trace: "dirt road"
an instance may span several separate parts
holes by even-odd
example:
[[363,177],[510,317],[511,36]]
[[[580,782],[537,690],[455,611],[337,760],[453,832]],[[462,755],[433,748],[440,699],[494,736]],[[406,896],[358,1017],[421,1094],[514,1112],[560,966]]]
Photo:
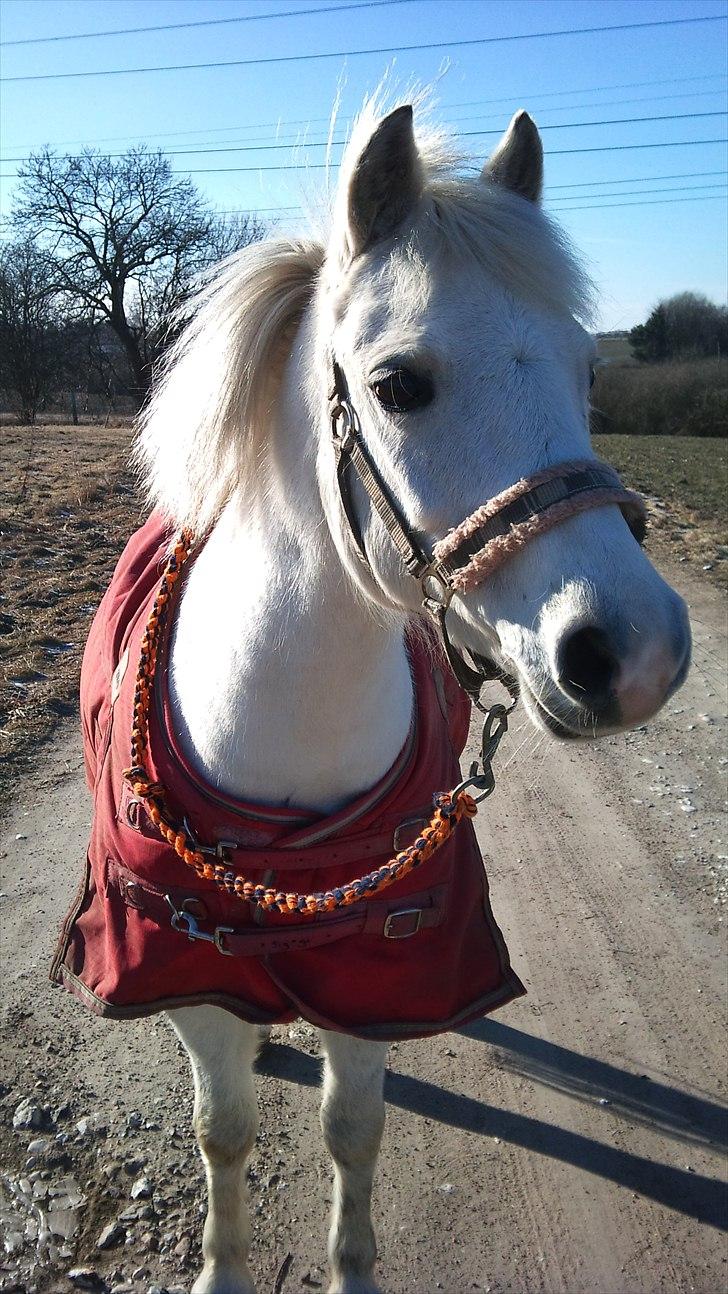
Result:
[[[721,1151],[726,1142],[724,1042],[728,850],[721,836],[726,790],[725,610],[720,593],[674,571],[692,607],[697,659],[689,682],[650,729],[576,749],[514,732],[501,761],[498,791],[479,819],[495,909],[530,995],[483,1022],[435,1040],[392,1046],[387,1086],[388,1119],[376,1190],[381,1282],[388,1294],[471,1291],[723,1291],[728,1281]],[[4,1085],[0,1106],[4,1159],[0,1221],[6,1252],[0,1268],[5,1290],[62,1290],[80,1287],[125,1290],[189,1290],[197,1264],[204,1187],[188,1129],[191,1104],[186,1062],[163,1019],[113,1025],[95,1019],[45,979],[54,933],[77,885],[89,813],[73,724],[42,754],[36,776],[21,787],[3,838],[2,935]],[[319,1069],[314,1031],[299,1024],[276,1030],[258,1079],[263,1126],[250,1169],[256,1240],[253,1261],[261,1292],[323,1288],[329,1171],[318,1134],[316,1096]]]

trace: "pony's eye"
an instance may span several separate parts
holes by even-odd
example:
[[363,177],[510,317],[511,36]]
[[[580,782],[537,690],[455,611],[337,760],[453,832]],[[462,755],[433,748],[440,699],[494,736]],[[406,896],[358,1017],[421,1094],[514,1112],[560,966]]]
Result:
[[596,379],[597,373],[596,366],[591,364],[590,369],[590,376],[589,385],[590,391],[593,387]]
[[429,378],[416,374],[409,370],[398,368],[376,377],[371,384],[371,388],[381,405],[390,412],[407,412],[425,406],[433,399],[433,386]]

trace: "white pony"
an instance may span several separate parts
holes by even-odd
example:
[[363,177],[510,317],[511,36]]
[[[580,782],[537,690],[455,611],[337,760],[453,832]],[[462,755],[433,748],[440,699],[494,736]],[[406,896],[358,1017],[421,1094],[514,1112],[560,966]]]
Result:
[[[588,308],[588,286],[562,237],[541,210],[542,147],[533,121],[519,112],[481,175],[472,173],[435,130],[415,131],[408,106],[382,117],[371,103],[357,124],[342,165],[332,229],[327,243],[279,238],[253,245],[226,263],[201,296],[145,417],[138,453],[153,501],[176,523],[210,535],[187,579],[172,637],[169,670],[174,723],[187,756],[208,782],[237,797],[324,814],[336,810],[386,775],[406,741],[414,705],[404,630],[421,612],[421,595],[363,490],[354,490],[358,526],[369,566],[360,561],[336,485],[329,410],[332,355],[342,364],[368,447],[411,528],[432,544],[505,487],[552,464],[591,457],[588,424],[593,340],[577,321]],[[495,661],[517,680],[532,721],[566,738],[632,727],[653,714],[685,677],[690,645],[685,607],[648,562],[616,506],[602,506],[573,517],[536,539],[474,591],[453,597],[447,619],[458,644]],[[195,1128],[207,1174],[209,1202],[197,1294],[250,1294],[249,1227],[243,1174],[258,1122],[251,1070],[261,1031],[217,1007],[176,1009],[170,1017],[191,1058],[195,1082]],[[329,1247],[332,1291],[372,1291],[376,1250],[369,1198],[384,1120],[383,1083],[386,1044],[322,1031],[325,1068],[321,1123],[336,1175]]]

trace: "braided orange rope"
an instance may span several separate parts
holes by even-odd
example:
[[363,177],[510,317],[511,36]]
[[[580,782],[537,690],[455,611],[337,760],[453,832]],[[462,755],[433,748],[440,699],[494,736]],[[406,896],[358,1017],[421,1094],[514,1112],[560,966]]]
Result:
[[143,635],[134,696],[131,742],[131,767],[122,774],[137,797],[144,803],[148,816],[163,838],[198,876],[211,880],[226,892],[263,909],[288,914],[310,915],[347,906],[381,891],[424,863],[447,841],[462,818],[476,816],[477,807],[472,797],[461,790],[455,797],[449,793],[438,793],[433,797],[434,811],[429,823],[413,843],[373,872],[334,889],[306,895],[281,891],[248,881],[233,872],[221,862],[209,862],[186,830],[175,825],[168,809],[165,787],[150,778],[145,763],[148,746],[150,702],[152,698],[158,650],[173,588],[190,553],[195,538],[190,531],[181,531],[170,556]]

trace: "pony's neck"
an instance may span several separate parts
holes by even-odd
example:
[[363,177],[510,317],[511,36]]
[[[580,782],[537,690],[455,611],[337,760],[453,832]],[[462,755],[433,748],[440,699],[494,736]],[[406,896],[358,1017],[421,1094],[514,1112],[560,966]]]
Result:
[[[231,500],[190,571],[180,604],[171,645],[170,696],[175,729],[187,756],[211,784],[238,798],[270,805],[291,805],[316,813],[333,811],[376,783],[390,769],[406,739],[412,716],[412,686],[401,624],[375,616],[345,574],[330,537],[311,465],[312,451],[297,455],[294,443],[305,429],[278,426],[275,447],[260,475],[255,497]],[[300,523],[292,515],[292,495]]]

